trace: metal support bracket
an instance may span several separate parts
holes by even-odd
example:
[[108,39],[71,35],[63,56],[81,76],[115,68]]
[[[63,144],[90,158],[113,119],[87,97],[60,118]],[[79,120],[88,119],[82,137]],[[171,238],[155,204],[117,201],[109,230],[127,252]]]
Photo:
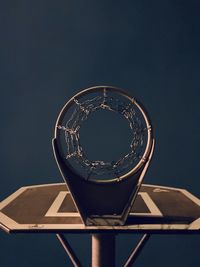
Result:
[[58,239],[62,245],[64,249],[68,255],[74,267],[83,267],[76,255],[72,248],[71,247],[67,240],[63,234],[56,234],[56,235]]
[[[115,267],[115,234],[93,234],[92,237],[92,267]],[[126,262],[123,267],[131,267],[141,252],[146,243],[150,237],[150,234],[144,234],[130,254]],[[74,267],[83,267],[67,240],[63,234],[56,234],[57,238],[58,238],[69,257]]]
[[140,240],[135,248],[133,249],[126,262],[124,265],[124,267],[129,267],[133,266],[134,263],[137,258],[141,252],[146,243],[150,237],[150,234],[144,234]]

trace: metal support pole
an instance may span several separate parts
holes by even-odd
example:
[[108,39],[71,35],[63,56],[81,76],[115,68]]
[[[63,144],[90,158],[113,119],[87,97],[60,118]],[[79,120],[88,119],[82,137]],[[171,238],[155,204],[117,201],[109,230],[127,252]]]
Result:
[[127,261],[124,266],[125,267],[129,267],[133,266],[134,263],[137,258],[142,250],[144,246],[150,237],[150,234],[144,234],[140,240],[137,245],[132,251]]
[[82,266],[79,260],[75,254],[73,250],[69,244],[67,240],[64,236],[63,234],[56,234],[56,235],[58,239],[62,245],[64,249],[68,255],[71,261],[74,266],[75,267],[82,267]]
[[113,234],[93,234],[92,237],[92,267],[115,267],[115,235]]

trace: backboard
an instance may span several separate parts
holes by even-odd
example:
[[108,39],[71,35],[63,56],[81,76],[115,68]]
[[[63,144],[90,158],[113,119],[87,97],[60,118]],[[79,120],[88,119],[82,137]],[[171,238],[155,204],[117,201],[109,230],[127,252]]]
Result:
[[0,203],[0,227],[4,230],[11,233],[29,232],[42,233],[46,232],[55,233],[84,233],[107,232],[126,233],[130,232],[161,233],[192,233],[196,232],[200,233],[200,200],[187,191],[183,189],[143,184],[138,194],[135,202],[130,212],[125,226],[86,226],[84,225],[68,190],[65,183],[49,184],[22,187]]

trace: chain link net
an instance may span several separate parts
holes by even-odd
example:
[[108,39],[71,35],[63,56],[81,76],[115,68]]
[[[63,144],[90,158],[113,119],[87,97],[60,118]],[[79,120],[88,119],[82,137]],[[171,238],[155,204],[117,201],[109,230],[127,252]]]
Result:
[[[100,177],[113,177],[118,179],[131,168],[141,159],[146,144],[145,135],[147,135],[146,128],[142,114],[134,104],[134,101],[128,101],[122,97],[115,94],[113,95],[109,93],[109,89],[104,88],[101,92],[89,99],[83,100],[82,101],[76,98],[73,99],[73,109],[71,114],[64,125],[61,124],[57,125],[58,130],[62,131],[64,134],[66,146],[66,152],[65,157],[72,167],[75,164],[79,166],[84,172],[84,179],[100,179]],[[121,115],[128,121],[132,135],[132,139],[129,150],[125,155],[116,161],[108,162],[100,160],[96,160],[94,161],[89,159],[83,150],[80,139],[80,129],[82,124],[87,120],[91,113],[101,109],[119,113]]]

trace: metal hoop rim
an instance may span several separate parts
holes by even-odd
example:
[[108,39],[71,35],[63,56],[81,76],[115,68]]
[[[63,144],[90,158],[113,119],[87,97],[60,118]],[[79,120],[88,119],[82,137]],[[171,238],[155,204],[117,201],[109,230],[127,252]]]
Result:
[[[148,116],[146,111],[142,104],[138,102],[135,98],[132,97],[126,92],[122,89],[117,87],[105,85],[99,85],[101,86],[96,86],[90,87],[81,91],[80,91],[68,100],[63,107],[60,112],[57,118],[54,131],[54,138],[57,139],[58,135],[58,128],[57,126],[64,116],[66,110],[70,107],[71,107],[74,102],[74,99],[84,95],[91,91],[98,91],[101,89],[106,89],[111,90],[117,92],[121,94],[130,100],[139,110],[141,112],[147,127],[147,142],[145,150],[140,160],[135,167],[125,174],[117,178],[105,180],[99,180],[91,179],[86,181],[88,182],[100,184],[116,183],[128,178],[138,171],[145,163],[147,161],[150,154],[153,141],[153,133],[151,124],[149,116]],[[85,179],[76,173],[77,177],[81,179]]]

